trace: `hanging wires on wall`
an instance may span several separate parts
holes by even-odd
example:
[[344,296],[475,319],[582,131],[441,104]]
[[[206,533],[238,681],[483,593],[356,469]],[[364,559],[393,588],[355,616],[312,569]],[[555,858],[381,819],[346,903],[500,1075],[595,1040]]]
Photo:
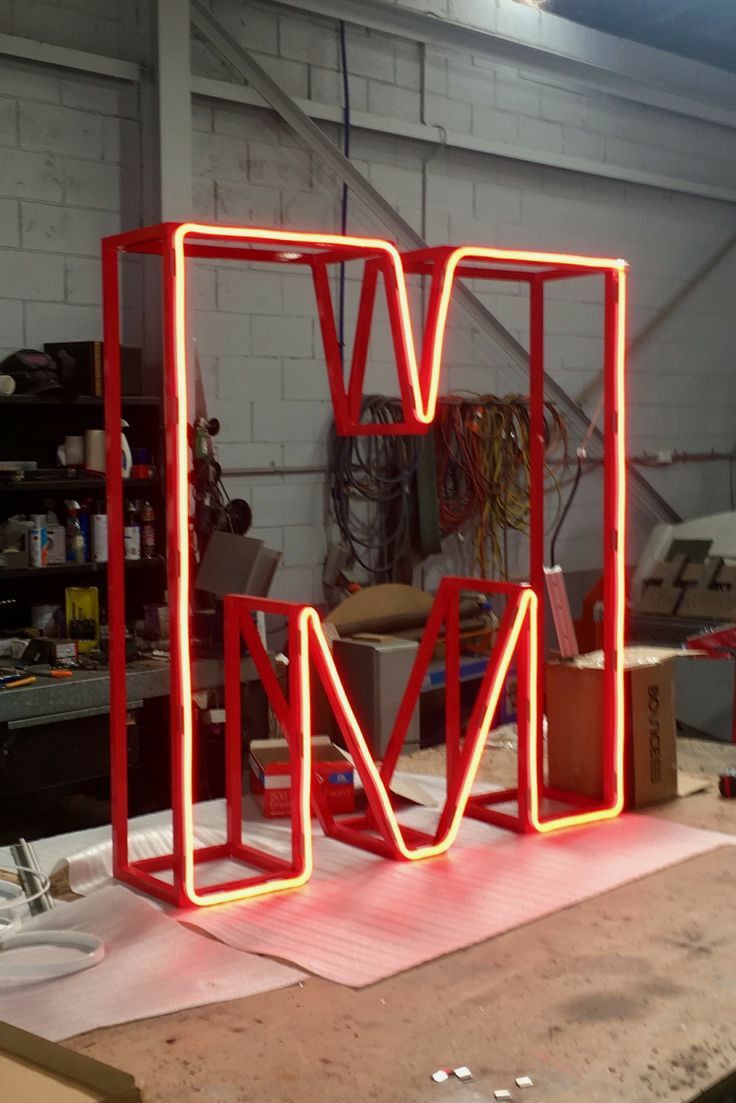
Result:
[[[510,531],[529,533],[530,419],[528,398],[512,395],[506,397],[457,395],[440,399],[434,433],[440,529],[445,534],[471,532],[480,576],[508,574],[508,535]],[[414,436],[339,437],[332,427],[329,458],[331,506],[337,526],[355,564],[367,572],[371,582],[411,580],[412,540],[416,509],[415,477],[422,439]],[[557,492],[558,516],[561,508],[560,480],[569,463],[566,427],[555,405],[545,404],[545,463],[549,488]],[[386,423],[402,420],[400,400],[371,395],[363,401],[362,421]]]
[[[355,562],[368,573],[371,583],[410,579],[412,499],[413,477],[418,463],[420,438],[400,435],[389,436],[343,437],[338,435],[332,426],[329,455],[331,498],[335,519],[343,539]],[[368,395],[364,400],[361,421],[387,424],[403,420],[400,400]]]
[[[459,533],[472,526],[477,565],[483,578],[491,571],[506,576],[508,565],[507,537],[510,531],[528,533],[530,454],[530,419],[528,398],[516,395],[500,397],[489,396],[450,396],[440,401],[436,427],[437,487],[440,509],[440,524],[445,533]],[[559,508],[559,477],[568,464],[567,434],[561,415],[553,403],[545,403],[546,470],[551,487],[557,491]]]

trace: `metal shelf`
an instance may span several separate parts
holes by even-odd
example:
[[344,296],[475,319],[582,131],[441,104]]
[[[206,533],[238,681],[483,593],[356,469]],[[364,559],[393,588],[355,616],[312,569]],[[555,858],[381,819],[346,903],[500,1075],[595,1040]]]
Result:
[[[107,563],[86,562],[77,564],[73,563],[57,564],[44,567],[0,568],[0,582],[12,579],[16,580],[33,578],[37,581],[41,578],[52,576],[67,576],[91,574],[106,574]],[[126,569],[162,569],[165,564],[165,559],[159,555],[151,559],[125,560]]]
[[[105,477],[99,478],[63,478],[52,480],[43,480],[25,479],[8,482],[0,482],[0,495],[5,492],[16,493],[46,493],[71,490],[84,491],[105,490],[106,484]],[[158,477],[151,479],[123,479],[123,486],[124,493],[128,490],[144,490],[149,488],[157,490],[160,486],[160,481]]]
[[[0,406],[41,406],[39,405],[70,407],[103,407],[105,401],[101,397],[85,395],[22,395],[0,396]],[[123,406],[161,406],[161,398],[157,396],[122,396],[121,401]]]

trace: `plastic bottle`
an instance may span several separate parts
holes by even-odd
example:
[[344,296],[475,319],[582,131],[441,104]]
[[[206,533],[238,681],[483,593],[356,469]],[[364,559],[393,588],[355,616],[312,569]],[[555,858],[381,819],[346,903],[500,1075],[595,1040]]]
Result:
[[146,499],[142,504],[140,513],[141,531],[141,546],[142,558],[146,559],[150,559],[154,558],[156,554],[155,525],[155,512],[151,503]]
[[108,561],[108,519],[105,511],[105,507],[104,503],[98,503],[92,519],[93,556],[94,562],[103,563]]
[[124,529],[125,560],[140,560],[141,556],[141,531],[138,516],[137,504],[131,500],[126,507],[126,521]]
[[74,563],[85,563],[85,556],[84,539],[81,528],[79,518],[80,504],[73,500],[66,500],[65,505],[67,509],[66,530],[66,554],[67,562]]
[[82,504],[79,516],[79,521],[84,543],[84,555],[85,561],[89,561],[92,557],[91,552],[92,543],[91,538],[91,514],[92,498],[86,498]]

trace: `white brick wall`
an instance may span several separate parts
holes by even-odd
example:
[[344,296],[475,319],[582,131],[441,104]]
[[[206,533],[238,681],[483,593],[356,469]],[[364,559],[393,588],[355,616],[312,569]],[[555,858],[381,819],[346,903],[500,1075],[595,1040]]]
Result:
[[[0,67],[0,351],[53,339],[100,337],[99,238],[140,222],[141,130],[138,95],[133,86],[17,61]],[[431,242],[468,241],[626,256],[632,263],[631,333],[637,333],[732,231],[733,213],[728,205],[523,163],[356,129],[353,133],[354,162],[414,226],[422,224],[422,164],[426,160],[427,233]],[[719,185],[731,179],[736,150],[734,131],[566,85],[550,76],[499,64],[481,49],[467,54],[432,47],[423,52],[415,42],[347,26],[352,109],[402,123],[425,122],[455,133],[548,153],[557,153]],[[295,272],[248,272],[243,265],[198,265],[193,282],[192,308],[208,403],[223,424],[220,457],[228,468],[325,465],[330,405],[310,282]],[[734,405],[732,300],[736,286],[736,261],[725,261],[632,361],[630,385],[630,450],[731,448]],[[338,229],[341,186],[271,111],[194,99],[193,110],[193,215],[232,223]],[[401,4],[525,41],[553,45],[563,53],[653,79],[670,79],[674,64],[680,90],[733,100],[735,77],[620,41],[502,0],[397,0]],[[292,96],[342,106],[342,91],[336,23],[253,0],[212,0],[215,14]],[[229,489],[252,500],[256,529],[286,553],[275,591],[282,596],[319,598],[324,537],[324,479],[316,474],[233,478]],[[21,0],[0,6],[0,31],[149,63],[151,0],[122,5],[109,0]],[[574,396],[594,378],[601,360],[598,293],[582,281],[550,291],[547,367]],[[524,389],[518,377],[508,375],[489,341],[455,310],[447,343],[445,388],[505,391]],[[647,472],[652,480],[686,516],[728,506],[727,465],[709,465]],[[593,475],[566,528],[560,548],[567,568],[588,568],[600,562],[599,541],[589,521],[600,492]],[[482,287],[482,299],[520,341],[527,342],[525,298],[508,285],[500,291]],[[381,306],[371,347],[370,385],[395,391],[395,367]],[[193,45],[193,69],[198,74],[229,80],[228,71],[198,42]],[[352,199],[348,225],[353,232],[384,233],[374,218]],[[125,315],[129,334],[139,331],[141,294]],[[355,284],[349,280],[348,337],[355,314]],[[324,127],[339,142],[339,127]]]

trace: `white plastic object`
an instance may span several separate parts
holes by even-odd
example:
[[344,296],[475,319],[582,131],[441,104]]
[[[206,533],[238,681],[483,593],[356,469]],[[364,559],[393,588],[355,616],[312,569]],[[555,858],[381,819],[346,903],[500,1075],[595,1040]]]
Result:
[[7,885],[20,889],[17,893],[11,896],[7,902],[0,901],[0,916],[5,912],[24,906],[46,895],[50,889],[49,877],[32,867],[16,866],[16,870],[29,873],[40,886],[35,893],[26,896],[20,888],[0,873],[0,886]]
[[[44,981],[80,972],[99,964],[105,956],[105,946],[101,939],[94,935],[73,931],[51,930],[33,930],[9,935],[0,939],[0,980],[24,980]],[[6,952],[38,946],[78,949],[80,957],[66,958],[57,962],[4,961],[3,956]]]
[[[5,913],[10,911],[10,906],[24,902],[25,898],[21,886],[0,877],[0,940],[19,925],[20,917]],[[3,908],[3,898],[8,901],[7,907]]]
[[[132,456],[129,444],[124,432],[121,435],[122,463],[122,478],[130,478],[132,463]],[[129,427],[128,423],[122,420],[122,428],[124,429]]]

